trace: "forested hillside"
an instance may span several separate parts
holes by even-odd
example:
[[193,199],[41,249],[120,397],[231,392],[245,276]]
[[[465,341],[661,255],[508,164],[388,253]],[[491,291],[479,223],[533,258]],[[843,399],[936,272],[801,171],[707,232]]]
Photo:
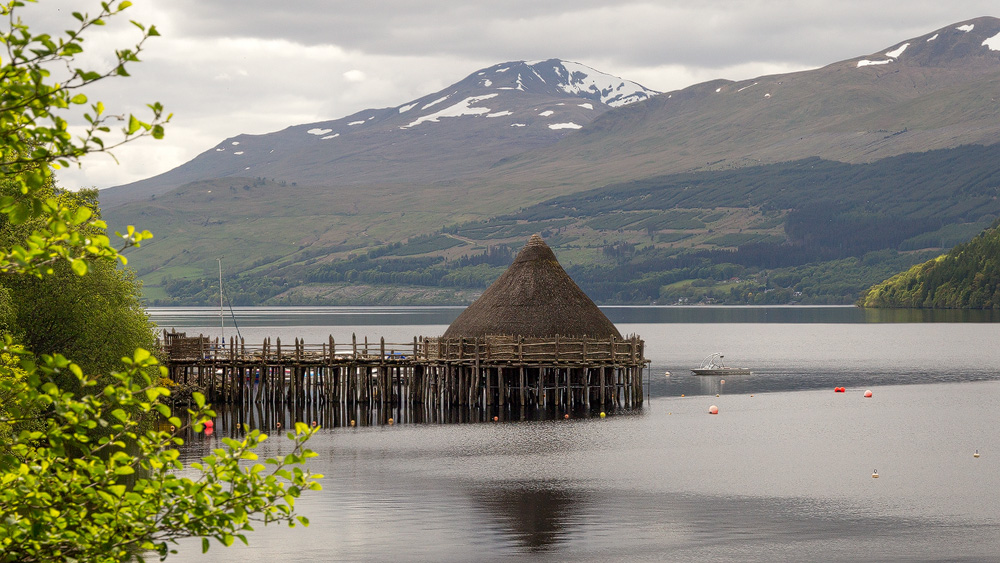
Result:
[[869,289],[860,299],[859,304],[865,307],[882,308],[945,308],[1000,309],[1000,222],[996,222],[988,229],[967,243],[956,246],[949,253],[913,267]]
[[[1000,172],[988,164],[1000,161],[1000,145],[961,147],[892,157],[869,164],[850,164],[814,158],[742,169],[669,175],[597,189],[557,198],[486,220],[447,225],[435,233],[371,248],[343,247],[334,255],[303,252],[278,261],[263,260],[225,284],[235,304],[368,304],[465,303],[497,278],[530,235],[541,232],[569,272],[593,299],[605,303],[852,303],[871,285],[972,238],[1000,215]],[[207,304],[218,298],[216,277],[163,279],[155,304]]]

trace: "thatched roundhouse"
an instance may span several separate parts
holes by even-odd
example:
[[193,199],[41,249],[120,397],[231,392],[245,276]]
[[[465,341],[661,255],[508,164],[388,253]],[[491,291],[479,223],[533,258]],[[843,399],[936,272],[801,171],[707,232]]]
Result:
[[553,252],[539,235],[533,235],[506,271],[473,303],[453,322],[444,334],[443,338],[481,338],[489,336],[510,336],[532,338],[541,338],[559,336],[600,340],[616,339],[622,341],[622,336],[616,327],[570,277],[558,262]]
[[442,337],[424,340],[423,351],[434,389],[440,389],[447,401],[458,404],[494,406],[533,405],[545,407],[555,403],[563,408],[624,403],[628,406],[642,403],[642,372],[647,363],[644,354],[644,342],[635,334],[625,339],[614,325],[573,281],[559,264],[553,252],[538,235],[533,235],[508,269],[452,323]]

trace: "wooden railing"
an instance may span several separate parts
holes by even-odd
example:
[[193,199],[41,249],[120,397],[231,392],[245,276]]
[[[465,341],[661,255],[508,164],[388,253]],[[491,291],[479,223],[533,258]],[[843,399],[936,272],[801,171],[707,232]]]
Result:
[[282,343],[280,339],[265,339],[260,346],[247,346],[243,339],[224,342],[202,336],[188,337],[181,333],[166,334],[163,347],[169,362],[176,363],[213,361],[220,362],[249,361],[322,363],[352,361],[383,363],[401,362],[440,363],[465,363],[478,362],[495,365],[594,364],[636,365],[645,363],[644,341],[634,335],[624,339],[587,339],[558,337],[546,338],[530,338],[506,336],[490,336],[482,338],[414,338],[411,342],[393,343],[381,339],[377,342],[360,341],[354,336],[350,342],[337,342],[331,335],[326,342],[315,344],[296,339],[291,343]]

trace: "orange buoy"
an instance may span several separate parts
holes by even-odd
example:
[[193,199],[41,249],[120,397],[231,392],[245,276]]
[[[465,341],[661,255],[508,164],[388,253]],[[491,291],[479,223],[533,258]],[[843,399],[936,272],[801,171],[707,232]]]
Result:
[[173,425],[170,426],[170,431],[173,432],[176,430],[175,426]]
[[351,419],[350,422],[350,426],[353,427],[356,425],[356,421],[353,419]]
[[389,418],[388,420],[388,424],[391,425],[395,424],[394,423],[394,419],[393,418]]
[[685,397],[685,393],[684,395],[682,392],[681,397]]
[[715,405],[711,405],[709,408],[709,414],[713,414],[714,415],[718,414],[718,407]]
[[564,419],[569,419],[570,417],[570,415],[568,414],[564,414]]
[[720,384],[725,384],[725,380],[723,378],[721,381],[720,379]]
[[497,422],[499,420],[498,416],[494,416],[493,419],[494,422]]
[[872,398],[873,396],[873,394],[871,390],[866,390],[863,396],[866,398]]
[[315,427],[317,426],[317,422],[315,421],[316,420],[312,421],[312,426]]
[[277,423],[276,424],[276,428],[280,429],[281,427],[281,423],[279,422]]

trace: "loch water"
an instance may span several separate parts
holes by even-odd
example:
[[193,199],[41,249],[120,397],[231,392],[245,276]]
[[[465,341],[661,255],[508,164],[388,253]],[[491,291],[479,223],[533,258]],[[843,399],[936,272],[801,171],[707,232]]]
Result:
[[[200,541],[183,541],[172,561],[731,561],[1000,561],[1000,318],[993,312],[866,311],[850,307],[612,307],[603,309],[623,333],[637,333],[647,342],[647,400],[640,409],[609,411],[606,418],[582,413],[494,423],[488,416],[461,423],[432,422],[324,428],[310,441],[312,470],[324,474],[322,491],[305,494],[295,506],[312,521],[308,528],[262,527],[248,535],[250,546],[216,544],[203,556]],[[439,336],[462,308],[246,308],[220,314],[210,309],[151,309],[152,318],[164,329],[213,336],[242,334],[248,345],[268,337],[319,343],[328,339],[409,342],[415,336]],[[712,352],[724,353],[727,364],[752,368],[751,376],[696,377],[690,371]],[[189,462],[207,454],[232,429],[224,417],[214,436],[190,435],[181,455]],[[274,432],[259,453],[264,457],[288,453],[287,443]]]

